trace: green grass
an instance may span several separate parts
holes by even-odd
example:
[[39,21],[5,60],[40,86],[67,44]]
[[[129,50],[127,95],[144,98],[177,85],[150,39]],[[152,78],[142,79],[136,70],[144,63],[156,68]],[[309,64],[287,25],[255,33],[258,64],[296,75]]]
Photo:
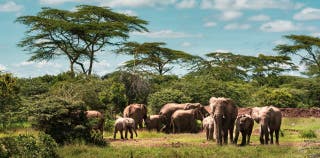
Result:
[[[136,137],[132,140],[119,140],[120,136],[118,132],[117,136],[117,140],[113,140],[113,132],[104,132],[104,138],[111,142],[107,147],[101,147],[86,145],[82,142],[79,142],[72,145],[68,145],[59,147],[58,152],[61,157],[87,158],[104,157],[130,157],[130,156],[143,158],[172,157],[217,157],[221,158],[236,157],[244,157],[253,158],[258,157],[275,158],[282,157],[280,158],[311,157],[319,157],[320,155],[319,139],[320,133],[320,118],[284,118],[281,128],[285,136],[280,137],[280,145],[259,145],[259,131],[257,123],[254,127],[254,132],[251,138],[251,145],[243,147],[240,147],[232,145],[222,146],[223,147],[217,146],[215,142],[211,141],[206,141],[205,137],[205,133],[191,134],[166,134],[153,131],[138,130],[138,137]],[[21,129],[4,133],[0,133],[0,137],[11,135],[15,135],[27,133],[36,135],[39,132],[30,128]],[[311,130],[317,135],[317,138],[301,138],[299,132]]]

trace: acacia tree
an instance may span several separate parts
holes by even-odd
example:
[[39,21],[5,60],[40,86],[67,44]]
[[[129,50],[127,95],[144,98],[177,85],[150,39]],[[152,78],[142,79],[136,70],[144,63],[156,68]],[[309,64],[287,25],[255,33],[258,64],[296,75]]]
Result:
[[[83,73],[85,73],[91,76],[93,68],[93,63],[97,60],[96,57],[97,53],[107,46],[111,46],[118,45],[129,37],[129,32],[135,31],[140,32],[149,30],[144,26],[148,23],[135,16],[130,16],[114,12],[110,8],[85,5],[76,6],[76,11],[71,11],[48,8],[44,8],[35,16],[22,16],[17,18],[17,22],[27,25],[28,29],[26,32],[26,37],[17,45],[25,48],[26,51],[30,51],[33,54],[29,60],[49,60],[54,59],[58,56],[67,56],[70,64],[70,71],[74,73],[74,64],[80,65]],[[87,68],[84,64],[87,60],[89,64]]]
[[206,54],[206,59],[199,57],[198,60],[195,71],[198,73],[211,76],[215,79],[227,81],[228,80],[255,80],[262,84],[267,82],[261,80],[269,77],[273,77],[277,76],[281,73],[286,71],[295,70],[296,68],[294,64],[291,61],[290,57],[284,56],[270,56],[259,54],[258,57],[241,55],[230,53],[213,52]]
[[320,74],[320,38],[316,37],[309,36],[303,35],[286,35],[288,36],[283,36],[293,42],[293,44],[283,44],[277,45],[274,49],[276,52],[277,50],[280,55],[296,56],[300,58],[300,63],[305,65],[307,67],[307,71],[306,74],[311,76],[314,75],[319,76]]
[[144,43],[141,44],[136,42],[129,42],[124,44],[121,48],[117,50],[117,53],[135,56],[133,60],[126,61],[123,66],[128,69],[140,70],[146,72],[154,72],[161,76],[162,76],[174,68],[172,65],[175,64],[179,64],[187,62],[192,60],[195,57],[183,51],[174,50],[169,48],[164,47],[165,43],[160,42]]

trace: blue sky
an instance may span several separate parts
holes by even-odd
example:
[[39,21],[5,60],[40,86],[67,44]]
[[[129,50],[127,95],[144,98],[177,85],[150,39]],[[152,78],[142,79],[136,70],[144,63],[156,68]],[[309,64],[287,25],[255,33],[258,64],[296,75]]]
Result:
[[[19,77],[30,77],[48,74],[55,74],[68,70],[68,64],[67,59],[63,58],[47,62],[27,62],[30,55],[15,45],[24,37],[26,27],[21,24],[14,22],[17,17],[24,15],[34,15],[41,10],[41,7],[50,7],[68,10],[73,10],[77,4],[85,4],[111,7],[114,11],[137,16],[149,22],[148,28],[150,32],[146,33],[132,33],[129,40],[141,42],[154,42],[159,41],[167,43],[167,47],[174,49],[182,50],[192,54],[203,55],[210,52],[221,51],[226,51],[246,55],[257,55],[261,53],[271,55],[277,55],[271,50],[278,44],[283,44],[288,42],[281,36],[291,34],[302,34],[320,37],[320,1],[316,0],[207,0],[94,0],[0,0],[0,70],[10,72]],[[113,71],[122,63],[131,58],[124,56],[114,55],[107,49],[98,55],[99,62],[94,64],[94,73],[101,75]],[[176,69],[174,73],[181,74],[184,72]]]

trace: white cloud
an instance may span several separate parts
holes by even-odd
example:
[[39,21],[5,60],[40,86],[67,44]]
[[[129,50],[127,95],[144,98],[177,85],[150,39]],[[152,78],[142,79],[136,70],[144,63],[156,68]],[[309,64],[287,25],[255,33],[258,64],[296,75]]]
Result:
[[288,42],[286,40],[280,39],[272,42],[274,45],[278,45],[287,44]]
[[143,36],[150,38],[180,38],[197,37],[202,37],[202,35],[200,34],[195,35],[182,32],[175,32],[171,30],[159,30],[161,31],[149,32],[135,32],[131,33],[134,35]]
[[249,20],[252,21],[266,21],[270,20],[270,17],[266,15],[262,14],[258,15],[249,17]]
[[251,28],[251,25],[247,24],[232,23],[227,25],[223,28],[226,30],[247,30]]
[[242,12],[234,11],[227,11],[223,12],[220,18],[222,20],[223,20],[227,21],[236,19],[242,16]]
[[213,52],[225,53],[229,53],[231,51],[223,49],[222,49],[218,49]]
[[85,0],[40,0],[40,4],[45,5],[55,5],[62,4],[68,2],[85,2]]
[[314,32],[316,33],[312,33],[311,36],[318,37],[320,38],[320,32]]
[[189,42],[184,42],[180,45],[183,47],[190,47],[191,45],[191,43]]
[[119,10],[121,11],[117,11],[120,13],[132,16],[137,16],[138,14],[132,10]]
[[6,66],[0,64],[0,71],[3,71],[7,69]]
[[206,22],[204,25],[204,27],[213,27],[217,25],[215,22]]
[[188,8],[192,8],[196,6],[196,0],[181,0],[180,2],[176,4],[176,7],[179,8],[183,9]]
[[296,20],[306,21],[307,20],[320,20],[320,9],[314,8],[306,8],[304,9],[298,13],[293,16],[295,17],[292,17]]
[[301,3],[295,3],[290,0],[202,0],[200,6],[201,4],[201,8],[205,9],[209,9],[228,10],[241,10],[246,9],[251,10],[270,9],[298,9],[302,7],[304,5]]
[[275,20],[277,21],[273,21],[263,24],[260,26],[260,30],[267,32],[283,32],[294,31],[301,30],[301,28],[302,28],[300,24],[295,24],[290,21],[282,20]]
[[117,7],[148,7],[163,6],[171,4],[173,4],[177,1],[175,0],[101,0],[101,4],[102,6]]
[[15,65],[15,67],[24,67],[28,66],[41,69],[44,68],[60,68],[63,66],[57,63],[49,62],[45,61],[37,62],[29,61],[25,61],[23,62],[22,62],[18,64]]
[[17,12],[23,9],[23,6],[21,5],[19,5],[12,1],[8,1],[8,2],[1,4],[0,5],[0,12]]

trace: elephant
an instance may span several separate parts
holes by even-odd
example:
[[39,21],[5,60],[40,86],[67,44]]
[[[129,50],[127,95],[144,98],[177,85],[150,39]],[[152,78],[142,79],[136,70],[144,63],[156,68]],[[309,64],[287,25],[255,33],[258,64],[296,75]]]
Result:
[[230,142],[233,142],[233,133],[234,125],[236,118],[238,114],[238,109],[232,99],[228,98],[221,98],[211,97],[209,101],[211,109],[211,115],[213,115],[215,122],[215,129],[214,129],[216,137],[216,142],[220,145],[222,145],[222,140],[224,144],[228,144],[228,131],[230,135]]
[[202,106],[200,103],[186,103],[182,104],[174,103],[166,103],[161,109],[159,113],[159,116],[160,114],[162,118],[162,122],[165,126],[160,130],[162,131],[166,131],[164,132],[169,133],[170,129],[171,117],[173,113],[177,110],[184,110],[193,109]]
[[87,119],[99,119],[97,120],[98,122],[92,126],[92,129],[97,130],[98,130],[103,133],[105,120],[104,116],[101,112],[94,110],[88,110],[84,112],[85,115]]
[[162,120],[161,115],[151,115],[145,120],[145,124],[147,128],[149,131],[153,129],[156,129],[157,131],[158,133],[162,127],[163,124],[162,123],[161,118]]
[[203,119],[202,124],[203,129],[206,131],[206,139],[209,140],[213,140],[214,138],[214,120],[213,116],[210,115]]
[[282,115],[280,109],[273,106],[267,106],[263,107],[256,107],[252,108],[250,113],[252,117],[260,126],[260,143],[263,144],[268,144],[269,138],[269,133],[271,138],[270,143],[273,144],[273,134],[275,131],[276,143],[277,144],[279,144],[279,135],[282,119]]
[[200,108],[185,110],[177,110],[172,114],[171,119],[171,125],[173,129],[173,133],[187,132],[196,133],[197,131],[197,129],[196,120],[200,120],[202,121],[204,117],[201,111],[201,107],[198,107]]
[[[114,134],[114,139],[116,139],[116,134],[119,130],[121,137],[121,139],[127,139],[127,134],[129,129],[130,134],[130,138],[133,139],[133,134],[132,129],[135,133],[137,138],[137,135],[138,137],[135,126],[135,122],[134,119],[130,118],[118,118],[115,122],[114,127],[115,125]],[[125,132],[125,137],[123,137],[123,129]]]
[[147,109],[145,105],[143,104],[131,104],[129,105],[125,108],[123,112],[123,116],[126,117],[132,118],[134,119],[136,124],[135,123],[135,128],[137,129],[139,125],[139,128],[143,128],[143,119],[144,121],[147,117]]
[[243,146],[247,144],[250,144],[250,139],[252,132],[254,124],[254,121],[250,115],[246,114],[241,114],[243,115],[239,115],[236,120],[236,128],[235,133],[234,144],[237,144],[239,133],[240,132],[241,132],[242,138],[241,144],[239,145]]

